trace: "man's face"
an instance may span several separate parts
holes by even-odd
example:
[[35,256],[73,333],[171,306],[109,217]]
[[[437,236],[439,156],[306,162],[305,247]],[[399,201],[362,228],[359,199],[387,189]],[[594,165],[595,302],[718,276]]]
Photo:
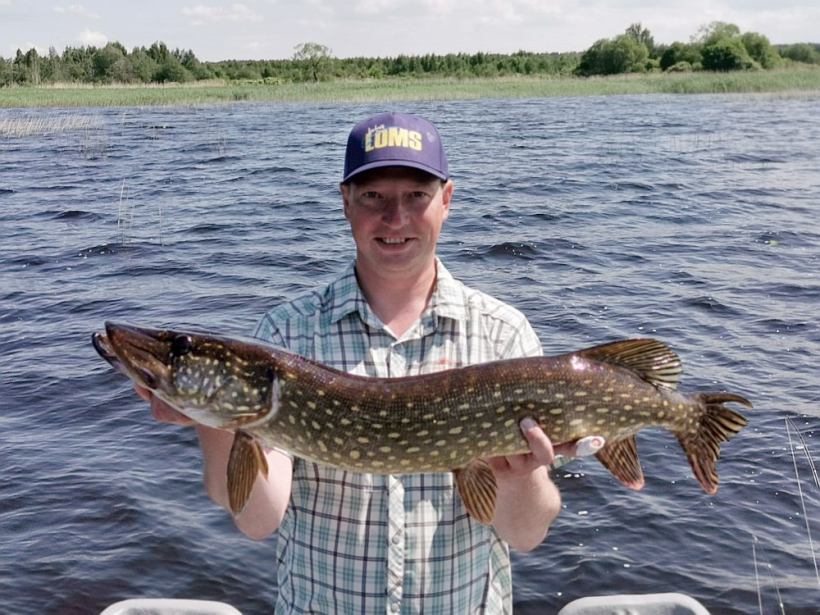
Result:
[[398,167],[387,167],[358,175],[350,184],[341,186],[345,215],[348,220],[357,246],[357,268],[365,267],[372,271],[398,273],[416,273],[434,263],[435,249],[442,226],[448,215],[453,187],[451,182],[443,182],[431,175],[413,169]]

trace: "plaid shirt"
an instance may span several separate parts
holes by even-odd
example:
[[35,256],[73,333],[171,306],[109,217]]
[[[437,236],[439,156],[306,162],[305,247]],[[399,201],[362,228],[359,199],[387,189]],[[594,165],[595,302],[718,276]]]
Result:
[[[508,547],[492,529],[470,520],[450,474],[380,475],[349,472],[295,458],[291,499],[279,531],[277,548],[279,595],[275,613],[451,614],[512,612],[511,572]],[[524,316],[516,310],[455,280],[438,261],[436,288],[422,317],[399,339],[373,314],[358,286],[353,263],[330,285],[266,312],[254,335],[343,371],[373,377],[410,376],[499,359],[542,354],[539,340]]]

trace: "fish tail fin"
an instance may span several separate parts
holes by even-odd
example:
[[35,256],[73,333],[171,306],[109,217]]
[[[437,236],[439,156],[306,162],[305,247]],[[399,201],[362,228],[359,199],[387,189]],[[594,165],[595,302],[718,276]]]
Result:
[[749,407],[753,405],[744,397],[728,393],[703,393],[695,396],[696,403],[702,406],[703,411],[699,421],[690,431],[676,434],[687,456],[696,478],[706,492],[712,494],[717,492],[719,480],[716,469],[717,460],[720,455],[720,444],[730,439],[748,424],[748,420],[741,414],[724,406],[726,402],[738,403]]

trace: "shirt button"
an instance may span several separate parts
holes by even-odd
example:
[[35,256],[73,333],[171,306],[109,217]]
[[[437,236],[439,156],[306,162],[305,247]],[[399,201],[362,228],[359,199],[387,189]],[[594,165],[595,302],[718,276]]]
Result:
[[400,604],[397,602],[395,602],[391,604],[391,610],[395,613],[399,611],[400,609]]
[[401,541],[401,537],[400,534],[395,534],[391,539],[393,544],[397,544]]

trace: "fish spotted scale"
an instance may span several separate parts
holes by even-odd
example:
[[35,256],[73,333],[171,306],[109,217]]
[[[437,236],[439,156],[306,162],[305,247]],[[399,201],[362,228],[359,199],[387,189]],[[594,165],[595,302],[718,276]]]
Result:
[[509,359],[411,377],[384,379],[350,375],[261,342],[205,333],[150,329],[106,322],[106,332],[93,335],[95,348],[110,364],[196,422],[236,433],[227,469],[230,506],[236,514],[246,503],[257,474],[268,472],[263,447],[280,447],[299,457],[346,470],[384,474],[453,472],[469,515],[481,523],[492,523],[498,486],[486,457],[528,453],[529,447],[518,426],[525,417],[536,421],[556,445],[592,435],[604,437],[607,445],[595,455],[624,485],[637,490],[645,484],[634,439],[639,430],[649,427],[665,428],[676,435],[700,484],[709,494],[717,491],[716,463],[720,445],[746,426],[746,418],[723,405],[729,402],[752,406],[744,397],[728,393],[681,394],[676,390],[682,366],[677,355],[659,341],[648,339],[624,340],[558,356]]

